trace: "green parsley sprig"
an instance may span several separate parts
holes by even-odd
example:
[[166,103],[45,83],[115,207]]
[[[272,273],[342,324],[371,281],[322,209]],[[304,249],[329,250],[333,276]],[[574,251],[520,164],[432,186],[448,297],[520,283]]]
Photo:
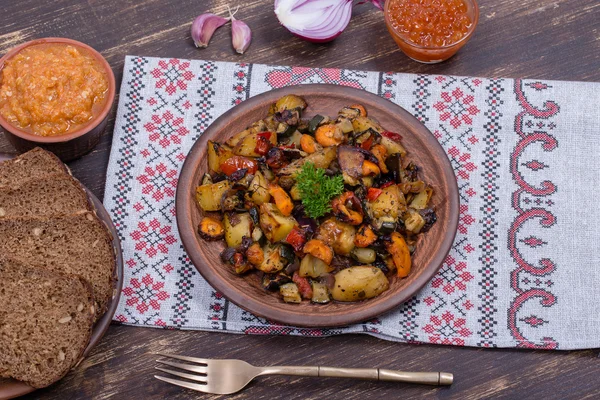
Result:
[[342,175],[331,177],[325,175],[325,170],[321,168],[315,168],[313,163],[307,162],[303,164],[301,172],[297,175],[296,179],[301,198],[306,214],[312,218],[318,218],[331,211],[331,200],[343,192],[344,186]]

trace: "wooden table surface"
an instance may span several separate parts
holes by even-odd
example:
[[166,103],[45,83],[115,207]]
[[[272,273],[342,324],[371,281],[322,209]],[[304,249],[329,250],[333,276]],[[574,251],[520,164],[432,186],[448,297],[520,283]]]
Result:
[[[357,6],[348,29],[331,44],[316,45],[301,41],[279,26],[273,13],[272,0],[233,1],[217,0],[66,0],[42,2],[35,0],[1,0],[0,5],[0,55],[12,47],[30,39],[53,36],[68,37],[87,43],[101,52],[110,63],[120,84],[124,57],[128,54],[321,67],[338,67],[418,73],[513,77],[567,80],[600,81],[600,2],[596,0],[480,0],[481,19],[474,37],[456,57],[437,65],[423,65],[411,61],[402,54],[387,33],[382,14],[370,5]],[[219,358],[241,358],[259,365],[278,364],[309,364],[449,371],[455,373],[455,384],[448,389],[395,384],[376,384],[372,382],[269,377],[255,383],[232,398],[355,399],[371,396],[390,398],[541,398],[600,398],[600,368],[597,350],[559,352],[465,348],[441,346],[397,344],[366,336],[352,335],[327,338],[248,336],[192,331],[177,331],[127,327],[114,325],[89,358],[59,383],[34,393],[30,398],[67,399],[81,398],[122,399],[198,398],[202,395],[160,382],[152,378],[155,357],[150,352],[165,351]],[[189,30],[193,17],[210,10],[223,15],[227,5],[241,7],[237,17],[246,21],[253,30],[254,40],[246,55],[238,57],[232,49],[226,27],[215,35],[208,49],[198,50],[192,45]],[[70,164],[75,176],[102,199],[114,121],[114,110],[102,142],[89,154]],[[4,137],[0,136],[0,152],[15,152]]]

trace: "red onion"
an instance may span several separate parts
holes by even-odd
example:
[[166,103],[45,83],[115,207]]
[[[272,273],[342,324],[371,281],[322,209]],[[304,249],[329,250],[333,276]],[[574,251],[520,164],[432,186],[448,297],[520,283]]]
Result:
[[350,21],[353,4],[353,0],[275,0],[275,13],[281,24],[285,27],[292,33],[306,40],[317,43],[329,42],[339,36],[346,27]]

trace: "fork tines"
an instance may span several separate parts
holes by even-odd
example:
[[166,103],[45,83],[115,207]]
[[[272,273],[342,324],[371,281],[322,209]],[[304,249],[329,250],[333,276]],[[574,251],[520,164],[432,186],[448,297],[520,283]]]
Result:
[[198,382],[198,383],[187,382],[157,375],[154,375],[155,378],[168,383],[195,390],[206,391],[205,386],[207,383],[207,360],[204,359],[170,354],[156,353],[163,357],[176,359],[195,363],[201,365],[193,365],[184,363],[180,363],[162,359],[157,359],[156,362],[183,370],[193,372],[196,374],[192,374],[165,368],[159,367],[154,368],[158,370],[173,375],[193,381]]

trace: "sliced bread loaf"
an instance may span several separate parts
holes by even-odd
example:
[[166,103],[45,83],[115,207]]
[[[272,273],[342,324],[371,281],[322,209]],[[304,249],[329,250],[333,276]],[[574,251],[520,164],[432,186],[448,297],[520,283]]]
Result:
[[33,178],[26,181],[20,186],[0,188],[0,218],[29,217],[47,217],[58,215],[72,214],[85,211],[91,211],[92,207],[85,192],[80,183],[73,178],[65,174],[55,174],[40,178]]
[[13,159],[6,161],[0,163],[0,187],[13,187],[20,186],[25,180],[44,177],[55,174],[70,174],[68,168],[52,153],[40,148],[36,148]]
[[115,259],[110,234],[105,225],[91,211],[72,215],[47,218],[10,218],[0,219],[0,254],[13,258],[26,264],[41,267],[55,271],[79,275],[90,283],[94,291],[94,296],[98,304],[97,311],[97,316],[102,315],[106,309],[107,303],[112,296],[114,279]]
[[62,377],[78,362],[90,339],[94,315],[94,301],[91,287],[85,280],[77,276],[63,274],[22,264],[13,260],[0,259],[0,363],[0,377],[17,379],[37,388],[48,386]]

